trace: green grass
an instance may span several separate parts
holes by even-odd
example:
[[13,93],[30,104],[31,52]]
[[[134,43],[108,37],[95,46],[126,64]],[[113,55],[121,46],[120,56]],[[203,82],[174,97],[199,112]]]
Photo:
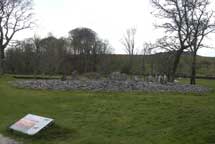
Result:
[[[74,91],[55,91],[41,90],[19,89],[13,87],[7,82],[13,80],[11,77],[0,78],[0,133],[14,138],[27,144],[144,144],[211,144],[215,143],[215,97],[214,92],[205,95],[172,93],[154,93],[138,92],[122,93],[100,92]],[[11,133],[6,129],[10,124],[28,113],[50,117],[55,119],[55,125],[48,129],[33,137],[24,136],[18,133]],[[201,81],[201,84],[215,88],[215,81]]]
[[[209,80],[201,79],[197,79],[196,81],[197,85],[201,85],[202,86],[211,88],[215,90],[215,80]],[[190,79],[180,79],[179,82],[182,83],[189,84],[190,83]]]

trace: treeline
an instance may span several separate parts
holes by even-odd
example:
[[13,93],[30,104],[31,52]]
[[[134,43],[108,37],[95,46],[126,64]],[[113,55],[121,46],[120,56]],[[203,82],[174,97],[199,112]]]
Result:
[[[45,38],[40,38],[36,36],[25,40],[14,43],[11,47],[7,49],[6,54],[5,68],[7,73],[14,74],[21,74],[54,75],[60,75],[64,74],[71,75],[74,70],[81,74],[83,73],[96,72],[103,74],[108,74],[116,71],[128,74],[143,75],[156,75],[163,74],[170,75],[172,67],[172,59],[169,53],[148,54],[142,55],[136,55],[132,56],[132,65],[130,65],[131,55],[116,55],[112,54],[112,49],[108,42],[99,38],[95,32],[90,29],[86,28],[78,28],[69,32],[69,36],[66,38],[56,38],[53,36],[49,36]],[[215,72],[215,62],[213,58],[197,57],[197,75],[202,76],[212,76]],[[191,53],[185,53],[182,57],[178,68],[177,75],[186,76],[190,76],[191,66]]]
[[108,42],[99,38],[96,33],[92,30],[88,28],[77,28],[69,32],[69,37],[65,38],[60,38],[58,39],[53,36],[49,36],[42,39],[36,36],[34,38],[30,38],[25,40],[14,43],[11,47],[7,49],[6,53],[5,68],[7,73],[24,74],[54,74],[71,73],[71,71],[77,71],[80,73],[95,72],[99,69],[98,65],[101,65],[102,59],[101,55],[110,54],[112,50]]

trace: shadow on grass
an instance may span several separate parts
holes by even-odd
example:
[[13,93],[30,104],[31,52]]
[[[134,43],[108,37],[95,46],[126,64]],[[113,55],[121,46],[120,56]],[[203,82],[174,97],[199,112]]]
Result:
[[45,129],[44,129],[37,134],[33,136],[29,136],[18,132],[12,131],[8,129],[7,130],[5,134],[5,135],[14,139],[16,139],[20,141],[29,142],[29,141],[33,142],[37,142],[44,141],[50,142],[63,141],[61,140],[65,141],[69,139],[72,139],[78,135],[77,131],[75,130],[62,127],[56,124],[54,124],[49,127]]

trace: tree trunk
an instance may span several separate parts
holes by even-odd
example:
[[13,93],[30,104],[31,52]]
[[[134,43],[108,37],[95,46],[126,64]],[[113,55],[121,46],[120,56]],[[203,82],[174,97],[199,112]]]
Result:
[[0,48],[0,75],[3,75],[5,72],[5,57],[4,48]]
[[196,83],[196,52],[194,52],[193,55],[192,63],[192,67],[190,68],[192,68],[191,72],[191,76],[190,83],[191,85],[195,85]]
[[170,82],[174,82],[176,75],[177,68],[180,61],[181,53],[182,55],[183,51],[181,48],[178,52],[177,50],[175,57],[172,70],[170,78]]
[[129,70],[129,74],[132,74],[132,68],[133,64],[134,56],[132,53],[130,56],[129,54],[129,65],[128,63]]
[[145,72],[145,55],[143,55],[141,68],[142,70],[141,71],[144,76]]
[[40,59],[40,57],[37,51],[36,53],[36,57],[35,62],[36,60],[35,64],[34,73],[34,77],[36,80],[36,78],[39,73]]
[[97,72],[97,54],[94,54],[93,57],[93,67],[92,65],[93,69],[92,67],[93,72]]

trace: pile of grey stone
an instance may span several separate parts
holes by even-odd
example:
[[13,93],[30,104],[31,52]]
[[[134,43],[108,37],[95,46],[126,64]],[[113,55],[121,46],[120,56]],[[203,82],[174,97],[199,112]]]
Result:
[[118,73],[120,72],[115,72],[110,75],[109,78],[105,79],[86,80],[82,80],[74,79],[64,81],[58,80],[22,80],[14,81],[13,84],[18,87],[22,88],[41,89],[62,90],[80,90],[101,91],[139,91],[160,92],[175,92],[188,93],[190,92],[195,93],[204,93],[209,91],[209,89],[204,87],[199,86],[187,85],[183,85],[181,84],[164,82],[164,79],[161,84],[161,82],[157,82],[145,81],[138,77],[139,76],[135,76],[132,78],[128,79],[128,76],[124,74]]

